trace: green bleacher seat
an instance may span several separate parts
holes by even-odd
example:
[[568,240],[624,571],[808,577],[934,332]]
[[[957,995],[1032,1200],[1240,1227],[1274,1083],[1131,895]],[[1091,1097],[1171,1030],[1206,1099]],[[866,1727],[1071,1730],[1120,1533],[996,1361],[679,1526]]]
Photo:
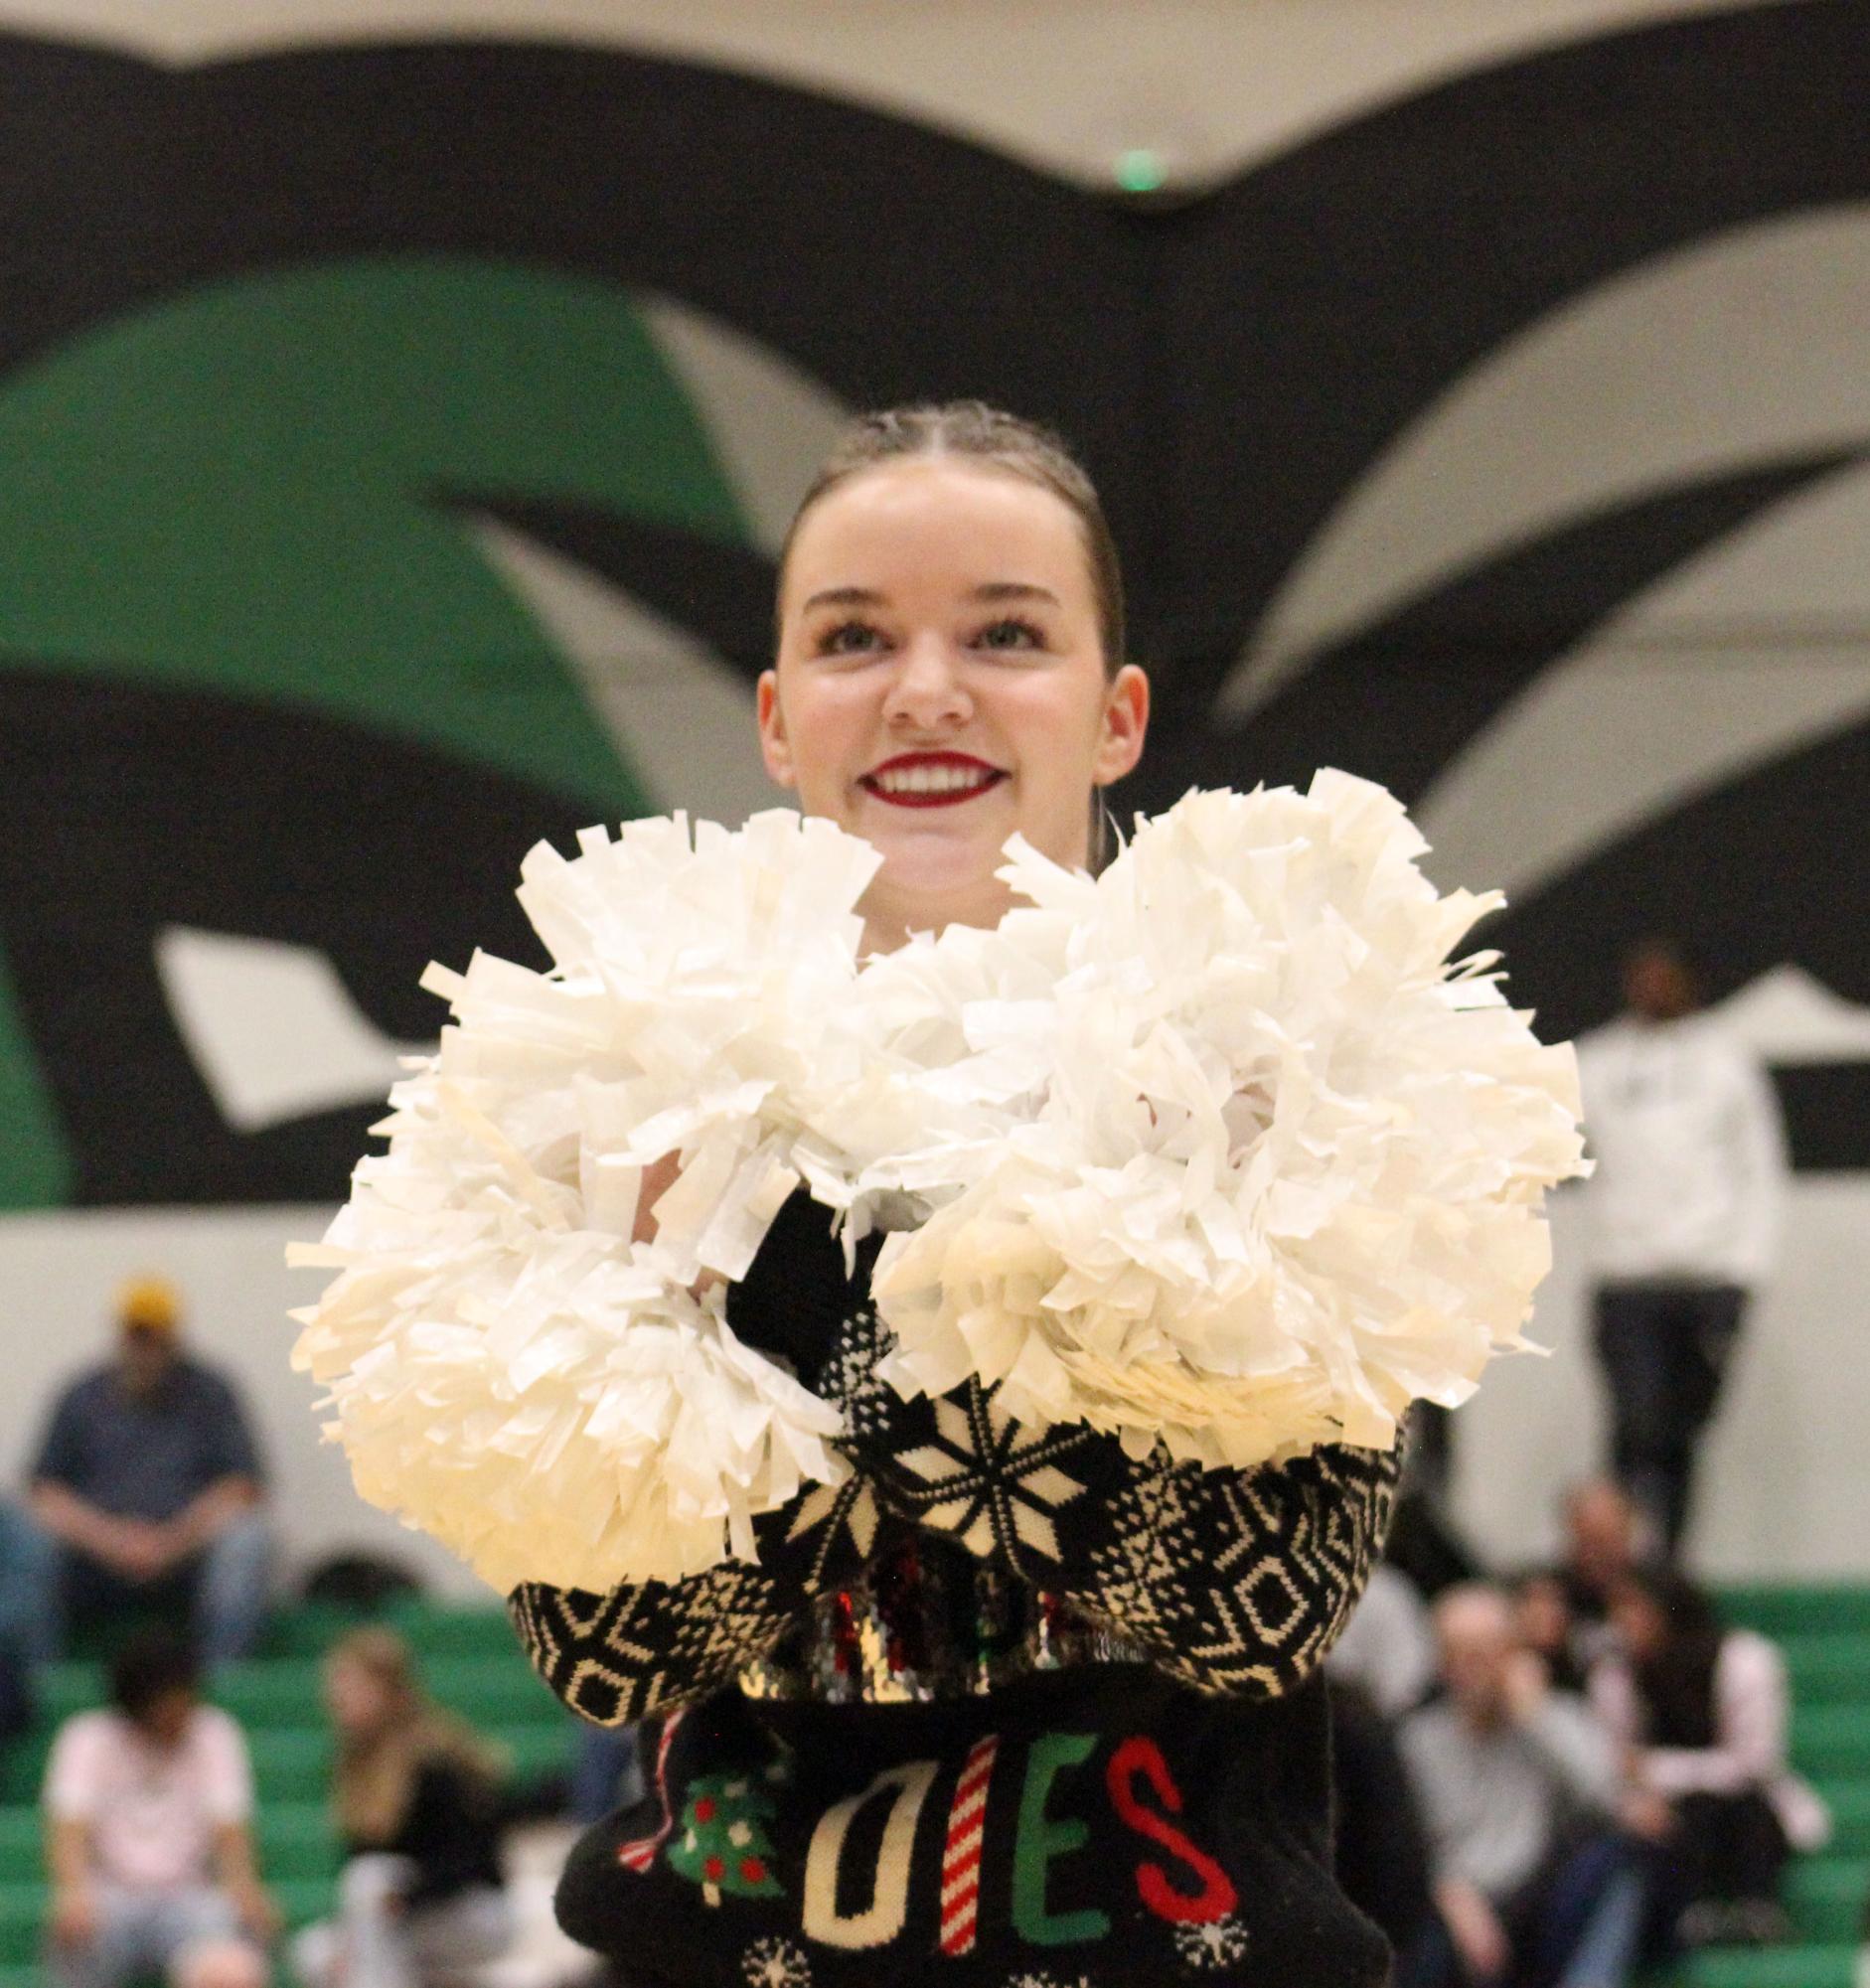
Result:
[[1870,1633],[1846,1631],[1796,1635],[1781,1642],[1795,1703],[1810,1706],[1843,1702],[1870,1704]]
[[1698,1954],[1671,1977],[1671,1988],[1852,1988],[1856,1949],[1850,1945],[1806,1944],[1765,1949],[1721,1949]]
[[513,1726],[492,1730],[490,1736],[505,1753],[511,1772],[517,1779],[529,1780],[565,1771],[570,1763],[576,1728],[567,1714],[561,1714],[552,1722],[523,1727]]
[[1870,1702],[1794,1706],[1792,1736],[1792,1757],[1800,1770],[1815,1778],[1870,1778]]
[[257,1795],[262,1805],[277,1802],[306,1803],[321,1800],[328,1792],[332,1752],[330,1737],[321,1727],[249,1730],[247,1738]]
[[513,1648],[498,1656],[435,1656],[424,1663],[424,1678],[437,1701],[475,1724],[510,1725],[563,1718],[558,1701],[526,1661]]
[[53,1727],[42,1725],[10,1744],[0,1758],[0,1805],[37,1802],[42,1787],[46,1759],[52,1743]]
[[324,1716],[321,1692],[321,1665],[314,1656],[258,1658],[228,1667],[215,1677],[210,1694],[214,1702],[225,1708],[249,1731],[275,1726],[296,1727],[321,1724]]
[[328,1879],[276,1881],[268,1877],[268,1886],[285,1918],[287,1930],[294,1930],[331,1912],[334,1889]]
[[1803,1634],[1849,1633],[1870,1638],[1870,1587],[1837,1585],[1783,1586],[1760,1585],[1724,1588],[1718,1595],[1723,1615],[1730,1622],[1755,1627],[1779,1641]]
[[329,1884],[336,1878],[340,1861],[339,1845],[326,1802],[268,1803],[261,1808],[257,1828],[260,1863],[270,1882],[299,1880]]
[[274,1610],[269,1617],[262,1642],[261,1657],[318,1657],[336,1637],[372,1618],[361,1610],[325,1604],[300,1604]]
[[1848,1941],[1857,1935],[1865,1904],[1866,1870],[1860,1858],[1827,1854],[1792,1860],[1785,1885],[1785,1903],[1801,1932],[1818,1941]]
[[40,1883],[0,1883],[0,1965],[30,1966],[40,1951],[44,1916],[44,1888]]
[[1870,1864],[1870,1778],[1859,1780],[1825,1778],[1816,1782],[1817,1790],[1830,1808],[1834,1829],[1833,1840],[1828,1847],[1835,1854],[1847,1854]]
[[437,1606],[430,1604],[400,1604],[389,1610],[386,1619],[402,1633],[424,1662],[446,1656],[495,1656],[511,1658],[517,1651],[517,1638],[503,1608],[498,1606]]
[[48,1665],[36,1676],[34,1687],[38,1716],[41,1723],[58,1724],[74,1713],[91,1708],[101,1703],[105,1694],[104,1666],[91,1660],[74,1659]]

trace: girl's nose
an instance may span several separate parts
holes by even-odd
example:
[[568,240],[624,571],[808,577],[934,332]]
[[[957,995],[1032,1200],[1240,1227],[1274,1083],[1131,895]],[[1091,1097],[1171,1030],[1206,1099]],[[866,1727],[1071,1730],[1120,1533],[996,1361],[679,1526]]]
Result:
[[896,722],[923,726],[964,721],[972,713],[972,702],[947,641],[933,636],[912,641],[901,655],[885,700],[885,717]]

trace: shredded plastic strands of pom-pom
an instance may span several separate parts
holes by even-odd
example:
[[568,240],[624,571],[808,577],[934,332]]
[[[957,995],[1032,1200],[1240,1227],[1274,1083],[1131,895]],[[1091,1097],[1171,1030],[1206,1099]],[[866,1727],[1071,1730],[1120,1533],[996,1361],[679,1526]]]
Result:
[[874,1277],[879,1312],[898,1339],[885,1371],[902,1392],[943,1393],[971,1374],[1000,1383],[1008,1411],[1039,1424],[1083,1419],[1142,1455],[1162,1440],[1175,1456],[1239,1468],[1336,1441],[1387,1448],[1409,1400],[1463,1401],[1492,1352],[1522,1346],[1533,1291],[1549,1264],[1542,1192],[1583,1166],[1572,1051],[1537,1043],[1526,1016],[1506,1007],[1487,955],[1450,968],[1448,955],[1499,897],[1438,892],[1417,866],[1426,845],[1392,796],[1370,783],[1326,770],[1308,789],[1196,793],[1148,822],[1094,882],[1013,842],[1003,875],[1025,900],[991,933],[951,929],[870,970],[893,996],[885,1042],[926,1056],[931,1086],[977,1083],[978,1133],[874,1157],[853,1198],[909,1187],[933,1210],[921,1226],[888,1239]]
[[[555,962],[545,974],[478,954],[462,975],[431,967],[423,982],[453,1007],[438,1054],[392,1092],[389,1152],[365,1159],[324,1247],[291,1256],[341,1273],[303,1321],[294,1362],[326,1385],[361,1493],[440,1537],[501,1590],[527,1579],[605,1590],[620,1578],[672,1580],[754,1550],[751,1517],[785,1502],[805,1481],[841,1482],[840,1415],[727,1328],[719,1281],[740,1278],[799,1173],[790,1157],[814,1084],[856,1089],[865,1055],[849,1028],[861,923],[854,908],[879,858],[830,824],[775,810],[734,833],[679,817],[584,833],[572,861],[542,843],[525,860],[520,900]],[[646,1167],[679,1152],[682,1170],[656,1203],[656,1243],[632,1243]]]
[[[848,1249],[872,1226],[890,1230],[872,1282],[895,1341],[883,1370],[902,1393],[942,1393],[977,1374],[1025,1422],[1084,1421],[1147,1453],[1241,1468],[1336,1441],[1387,1447],[1409,1400],[1463,1401],[1492,1353],[1516,1346],[1548,1259],[1542,1193],[1583,1166],[1571,1050],[1541,1046],[1501,994],[1491,955],[1448,960],[1496,897],[1439,893],[1418,867],[1425,844],[1391,795],[1329,770],[1307,790],[1194,793],[1138,831],[1099,878],[1061,869],[1015,839],[1002,874],[1024,901],[991,931],[955,926],[859,966],[857,902],[880,857],[831,824],[774,811],[735,833],[679,817],[584,833],[570,861],[543,844],[526,858],[520,899],[555,962],[544,975],[486,956],[423,978],[453,1008],[438,1051],[391,1092],[388,1151],[365,1159],[326,1242],[291,1259],[340,1272],[304,1322],[294,1361],[325,1385],[362,1494],[441,1537],[497,1587],[674,1579],[755,1550],[751,1521],[809,1483],[843,1480],[839,1414],[727,1328],[720,1284],[743,1276],[780,1205],[799,1182],[843,1216]],[[676,1154],[681,1170],[655,1203],[655,1243],[633,1242],[647,1170]]]

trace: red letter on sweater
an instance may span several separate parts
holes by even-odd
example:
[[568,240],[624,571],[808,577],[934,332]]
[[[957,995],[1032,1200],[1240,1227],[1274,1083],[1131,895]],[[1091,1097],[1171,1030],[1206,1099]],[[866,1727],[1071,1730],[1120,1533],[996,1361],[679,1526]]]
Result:
[[1172,1814],[1179,1814],[1183,1804],[1159,1748],[1147,1738],[1131,1737],[1112,1756],[1107,1768],[1107,1786],[1112,1803],[1122,1821],[1171,1854],[1199,1878],[1202,1889],[1191,1895],[1173,1889],[1161,1865],[1144,1861],[1137,1869],[1137,1887],[1144,1904],[1157,1915],[1171,1922],[1211,1922],[1225,1916],[1237,1903],[1237,1890],[1223,1869],[1163,1816],[1143,1806],[1133,1785],[1139,1774],[1150,1782],[1158,1799]]

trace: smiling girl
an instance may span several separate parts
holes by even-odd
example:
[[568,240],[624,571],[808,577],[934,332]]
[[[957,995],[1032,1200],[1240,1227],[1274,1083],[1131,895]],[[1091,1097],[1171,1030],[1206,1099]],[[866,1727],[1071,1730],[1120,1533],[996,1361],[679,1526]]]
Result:
[[[866,1299],[871,1249],[849,1280],[825,1210],[796,1195],[727,1303],[731,1328],[845,1408],[852,1474],[757,1521],[760,1561],[595,1595],[525,1586],[511,1606],[538,1667],[569,1705],[604,1724],[662,1715],[655,1792],[581,1841],[559,1891],[560,1917],[634,1988],[873,1988],[946,1981],[963,1988],[1117,1988],[1174,1982],[1373,1988],[1387,1973],[1382,1939],[1347,1904],[1330,1875],[1325,1710],[1317,1668],[1360,1592],[1387,1518],[1395,1456],[1343,1448],[1241,1473],[1136,1458],[1084,1426],[1024,1429],[976,1381],[940,1401],[902,1401],[873,1376],[883,1339]],[[767,768],[804,809],[869,841],[883,859],[863,901],[866,949],[887,952],[913,931],[997,923],[1011,899],[996,871],[1014,833],[1064,865],[1091,862],[1102,789],[1136,766],[1148,727],[1148,679],[1126,659],[1118,561],[1091,484],[1055,437],[1001,412],[966,403],[875,414],[858,423],[807,493],[780,564],[776,663],[759,682],[758,719]]]
[[809,814],[825,816],[876,846],[884,860],[866,903],[869,945],[884,950],[911,930],[997,922],[1012,899],[995,872],[1013,833],[1069,867],[1086,863],[1094,793],[1133,769],[1142,751],[1149,707],[1148,678],[1123,658],[1123,606],[1116,558],[1092,490],[1076,466],[1006,416],[879,416],[829,463],[803,506],[782,558],[776,667],[761,677],[757,701],[766,767]]

